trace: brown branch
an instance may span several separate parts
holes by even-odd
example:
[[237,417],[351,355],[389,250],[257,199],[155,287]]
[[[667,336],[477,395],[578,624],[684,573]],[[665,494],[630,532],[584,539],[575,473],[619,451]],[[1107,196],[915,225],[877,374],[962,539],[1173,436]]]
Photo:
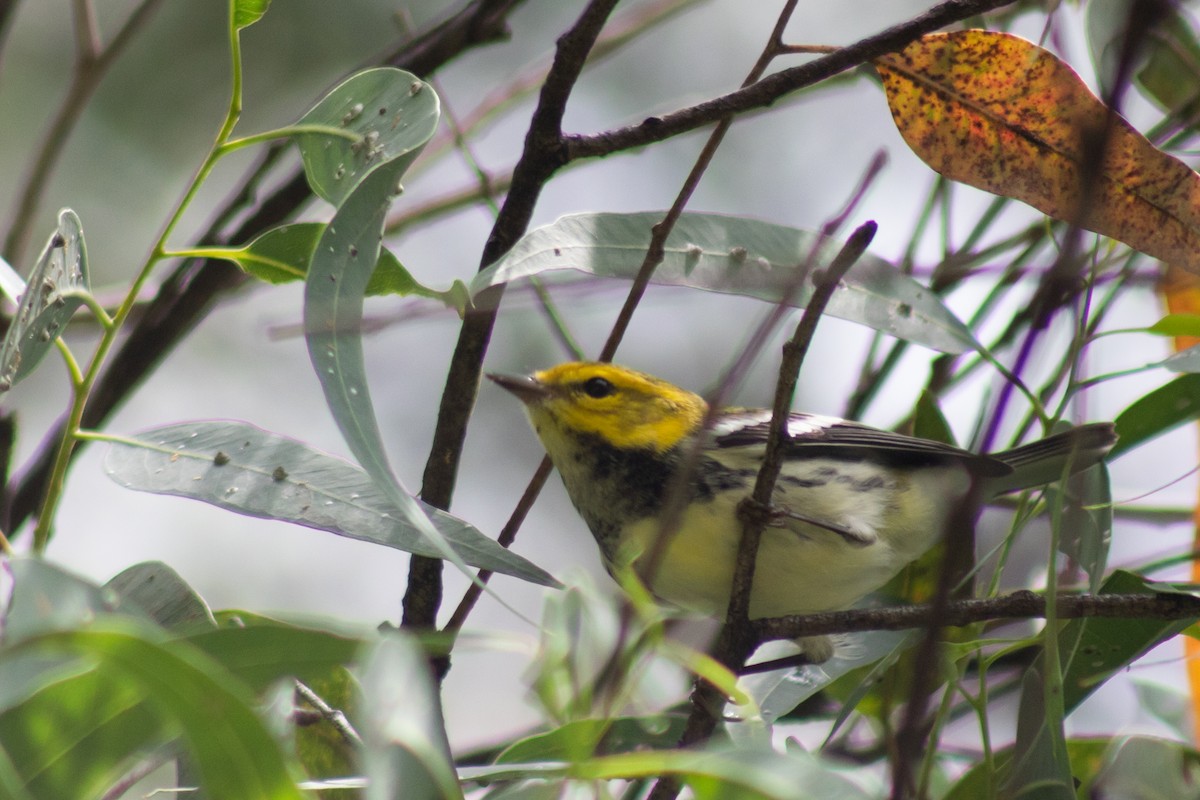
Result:
[[4,244],[4,256],[10,263],[17,264],[23,259],[33,228],[32,222],[49,182],[49,178],[60,158],[72,131],[80,119],[92,96],[111,67],[161,4],[163,0],[142,0],[141,4],[134,9],[107,47],[99,49],[94,12],[89,3],[77,8],[75,17],[76,60],[68,90],[47,130],[38,140],[42,145],[22,181],[20,189],[16,192],[17,204]]
[[1009,4],[1013,0],[948,0],[913,19],[805,64],[782,70],[734,92],[666,115],[651,117],[636,125],[592,135],[572,135],[567,137],[566,146],[569,159],[600,157],[619,151],[643,147],[718,121],[722,118],[766,107],[787,94],[823,81],[885,54],[899,50],[918,37],[969,17]]
[[[903,630],[926,627],[934,620],[941,626],[960,627],[987,621],[1037,619],[1046,617],[1047,597],[1023,589],[1002,597],[951,601],[938,613],[930,604],[841,611],[754,620],[750,623],[760,642],[809,636],[880,630]],[[1164,593],[1146,594],[1060,595],[1055,601],[1058,618],[1140,618],[1170,620],[1200,618],[1200,598],[1184,594]]]
[[[496,260],[524,234],[544,184],[565,161],[562,143],[561,123],[568,99],[588,54],[617,0],[592,0],[571,28],[559,38],[554,61],[543,86],[527,134],[522,155],[514,169],[512,183],[481,255],[480,270]],[[421,494],[425,501],[444,510],[450,506],[468,421],[478,390],[484,356],[494,326],[496,311],[469,314],[463,322],[442,395],[434,437],[424,472]],[[441,597],[441,561],[414,556],[410,562],[409,585],[404,597],[403,625],[432,627]]]
[[[871,222],[860,227],[837,255],[825,275],[819,278],[792,339],[785,345],[769,438],[753,492],[739,508],[739,517],[744,520],[738,547],[726,619],[712,653],[714,658],[733,670],[739,670],[760,642],[748,620],[752,584],[759,541],[768,521],[770,500],[783,463],[783,446],[787,440],[786,423],[801,363],[823,311],[844,274],[864,253],[875,233],[876,225]],[[724,701],[715,687],[698,678],[691,696],[691,710],[680,740],[680,747],[692,746],[708,739],[714,732],[718,719],[714,711]],[[666,800],[678,794],[678,781],[668,777],[660,780],[650,796],[654,800]],[[798,268],[801,278],[796,288],[808,277],[815,252]]]

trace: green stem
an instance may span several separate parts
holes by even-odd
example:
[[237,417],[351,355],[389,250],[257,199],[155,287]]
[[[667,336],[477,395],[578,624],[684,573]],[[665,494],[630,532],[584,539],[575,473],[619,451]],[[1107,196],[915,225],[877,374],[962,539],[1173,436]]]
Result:
[[86,305],[103,329],[108,330],[114,328],[114,323],[113,319],[97,298],[90,291],[74,291],[72,292],[64,293],[64,296],[71,296],[80,299]]
[[215,150],[218,157],[247,146],[294,136],[308,134],[314,134],[342,138],[356,143],[363,140],[363,136],[353,131],[340,127],[316,124],[299,124],[262,132],[244,137],[229,140],[218,146]]
[[236,0],[228,0],[229,24],[228,30],[231,50],[231,96],[225,119],[208,154],[162,231],[149,256],[134,280],[124,300],[104,332],[86,371],[75,384],[72,402],[54,458],[34,531],[33,552],[39,554],[43,553],[50,540],[52,523],[62,495],[66,474],[74,447],[80,436],[84,411],[91,392],[120,329],[134,308],[141,290],[157,263],[167,257],[166,243],[220,157],[241,114],[243,85],[242,62],[238,30],[233,23]]

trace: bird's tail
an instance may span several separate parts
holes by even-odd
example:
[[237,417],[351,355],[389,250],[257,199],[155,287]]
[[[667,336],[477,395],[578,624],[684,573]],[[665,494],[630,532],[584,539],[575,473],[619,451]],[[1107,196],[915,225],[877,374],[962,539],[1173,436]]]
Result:
[[1091,423],[1010,450],[989,454],[993,458],[1013,467],[1011,474],[988,478],[988,488],[999,494],[1037,487],[1059,480],[1069,466],[1071,475],[1101,462],[1118,439],[1112,423]]

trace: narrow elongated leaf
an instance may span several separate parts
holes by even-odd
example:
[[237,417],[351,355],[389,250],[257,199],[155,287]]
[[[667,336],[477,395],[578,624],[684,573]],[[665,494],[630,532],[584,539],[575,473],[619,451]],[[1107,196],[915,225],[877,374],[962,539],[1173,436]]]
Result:
[[117,593],[71,573],[41,558],[15,558],[5,562],[13,577],[13,591],[4,618],[4,640],[7,645],[47,631],[75,628],[93,619],[99,614],[131,610],[128,606],[122,607]]
[[267,623],[258,622],[241,627],[226,627],[198,632],[188,637],[187,642],[205,653],[256,692],[262,692],[281,679],[294,678],[306,681],[327,675],[330,669],[353,662],[361,648],[360,640],[320,630],[300,627],[277,622]]
[[[899,52],[876,59],[895,122],[909,146],[933,169],[949,178],[1030,204],[1042,212],[1118,240],[1138,250],[1194,272],[1200,271],[1200,177],[1181,161],[1161,151],[1093,95],[1076,73],[1050,52],[1014,35],[988,31],[971,30],[926,35]],[[1087,164],[1090,143],[1104,135],[1106,145],[1097,165]]]
[[[804,277],[797,268],[811,261],[812,270],[824,268],[838,251],[838,242],[823,240],[818,234],[752,219],[700,213],[684,213],[666,241],[663,260],[651,279],[654,283],[683,286],[752,297],[774,303],[790,297],[790,304],[802,308],[812,295],[812,276]],[[474,278],[469,289],[478,304],[488,304],[487,288],[551,270],[571,269],[600,277],[633,278],[639,270],[651,238],[651,227],[661,220],[662,212],[590,213],[568,215],[526,234],[510,251]],[[828,313],[943,352],[956,353],[978,348],[969,331],[931,291],[878,258],[866,254],[849,271],[829,302]]]
[[1119,439],[1109,457],[1112,458],[1185,423],[1200,417],[1200,375],[1190,374],[1181,376],[1141,397],[1117,416],[1115,423]]
[[1161,362],[1161,366],[1173,372],[1190,373],[1200,373],[1200,344],[1186,349],[1174,354]]
[[[38,800],[89,800],[100,796],[145,754],[171,740],[177,733],[163,716],[144,702],[144,697],[135,684],[114,673],[92,668],[67,675],[59,674],[20,703],[0,714],[0,750],[10,759],[22,788]],[[12,660],[42,660],[71,658],[62,653],[24,652],[0,659],[0,679],[7,679]]]
[[[198,421],[161,427],[112,444],[105,458],[106,473],[121,485],[137,490],[192,498],[248,516],[285,521],[434,558],[443,555],[406,516],[400,515],[388,498],[362,469],[300,442],[238,421]],[[455,517],[420,504],[422,510],[467,563],[543,585],[556,585],[552,576]]]
[[547,761],[577,761],[600,752],[610,754],[648,748],[665,749],[675,745],[683,731],[686,719],[682,714],[650,717],[624,717],[613,719],[583,719],[572,721],[552,730],[530,736],[513,743],[495,758],[495,763],[513,763]]
[[361,334],[365,290],[378,257],[386,214],[396,191],[398,179],[415,155],[415,149],[370,172],[342,203],[326,229],[314,253],[305,284],[304,316],[307,348],[329,408],[353,455],[395,510],[439,551],[439,556],[450,562],[466,575],[471,575],[462,557],[431,522],[420,504],[405,490],[389,464],[369,394]]
[[[1011,769],[1012,747],[995,752],[992,758],[981,760],[958,780],[944,796],[942,800],[975,800],[996,795],[996,789]],[[1071,739],[1066,743],[1072,768],[1098,765],[1107,745],[1107,740]]]
[[1173,313],[1165,316],[1145,330],[1149,333],[1163,336],[1176,337],[1186,336],[1191,337],[1200,337],[1200,315],[1185,313]]
[[[1065,625],[1059,635],[1064,670],[1063,681],[1063,706],[1067,715],[1109,679],[1152,648],[1187,628],[1194,620],[1166,620],[1147,618],[1085,618],[1072,620]],[[1166,593],[1173,594],[1179,591],[1168,584],[1156,584],[1124,570],[1116,570],[1103,582],[1100,594]]]
[[438,691],[431,676],[427,658],[415,640],[405,634],[385,635],[365,656],[362,677],[362,707],[365,718],[362,731],[365,746],[363,758],[369,781],[366,797],[370,800],[388,800],[401,796],[415,800],[438,800],[463,797],[452,763]]
[[1051,707],[1045,702],[1047,693],[1042,672],[1037,667],[1030,667],[1023,676],[1021,700],[1018,714],[1017,731],[1007,780],[1002,788],[1002,796],[1029,798],[1033,800],[1075,800],[1070,762],[1066,744],[1061,706]]
[[[269,283],[278,284],[304,280],[314,251],[327,226],[316,222],[285,225],[267,231],[242,248],[226,254],[248,274]],[[380,254],[365,291],[367,296],[394,295],[424,297],[438,300],[459,311],[460,315],[465,312],[466,293],[460,281],[444,292],[419,284],[388,249],[381,248]]]
[[[1097,465],[1067,479],[1065,496],[1061,500],[1062,504],[1061,535],[1059,550],[1080,565],[1089,577],[1088,591],[1099,592],[1107,570],[1107,560],[1112,540],[1112,501],[1110,480],[1107,468],[1103,465]],[[1056,484],[1047,488],[1047,502],[1052,506],[1059,502],[1060,486]]]
[[688,750],[644,751],[597,757],[573,764],[545,763],[459,769],[465,780],[508,780],[522,778],[554,777],[563,773],[577,780],[654,779],[661,775],[673,775],[688,786],[696,798],[706,800],[747,797],[765,800],[794,800],[798,798],[836,798],[840,800],[865,800],[883,795],[879,782],[862,770],[852,774],[832,761],[798,749],[784,754],[768,748],[716,748],[702,751]]
[[251,708],[253,697],[228,679],[228,674],[194,649],[179,643],[164,642],[146,627],[114,625],[51,633],[25,641],[19,649],[80,654],[96,661],[99,672],[113,675],[125,685],[138,688],[152,708],[181,729],[208,796],[216,800],[261,798],[265,800],[299,799],[303,797],[288,774],[279,747]]
[[89,291],[86,252],[80,220],[73,211],[64,208],[59,215],[57,230],[51,236],[22,290],[16,314],[0,346],[0,393],[7,391],[16,383],[30,374],[53,345],[54,341],[83,301],[79,293]]
[[[1135,54],[1141,58],[1133,66],[1134,81],[1143,94],[1165,111],[1183,120],[1192,121],[1194,111],[1200,101],[1200,44],[1197,40],[1194,20],[1181,5],[1165,4],[1153,10],[1155,15],[1161,15],[1153,28],[1147,31],[1145,44]],[[1130,34],[1128,28],[1131,16],[1140,0],[1108,0],[1100,3],[1089,3],[1085,10],[1087,39],[1101,88],[1106,96],[1113,90],[1123,49]]]
[[1152,800],[1173,800],[1177,798],[1194,798],[1200,779],[1200,753],[1194,748],[1182,743],[1146,736],[1130,736],[1115,739],[1103,759],[1103,764],[1091,781],[1086,783],[1087,791],[1083,796],[1091,798],[1134,798]]
[[297,138],[309,183],[314,193],[339,208],[355,189],[375,170],[386,165],[393,171],[392,192],[398,191],[399,178],[435,132],[440,114],[439,99],[431,87],[410,73],[389,67],[360,71],[335,88],[297,123],[338,127],[361,135],[358,141],[316,134],[301,134]]

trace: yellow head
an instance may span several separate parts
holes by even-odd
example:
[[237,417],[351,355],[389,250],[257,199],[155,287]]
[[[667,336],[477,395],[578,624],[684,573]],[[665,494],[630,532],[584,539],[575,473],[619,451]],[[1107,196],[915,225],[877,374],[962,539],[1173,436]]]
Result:
[[642,448],[660,452],[670,449],[699,428],[708,405],[701,397],[652,376],[613,364],[586,362],[568,362],[526,377],[488,375],[492,379],[524,402],[534,427],[553,458],[552,444],[567,434],[593,434],[619,448]]

